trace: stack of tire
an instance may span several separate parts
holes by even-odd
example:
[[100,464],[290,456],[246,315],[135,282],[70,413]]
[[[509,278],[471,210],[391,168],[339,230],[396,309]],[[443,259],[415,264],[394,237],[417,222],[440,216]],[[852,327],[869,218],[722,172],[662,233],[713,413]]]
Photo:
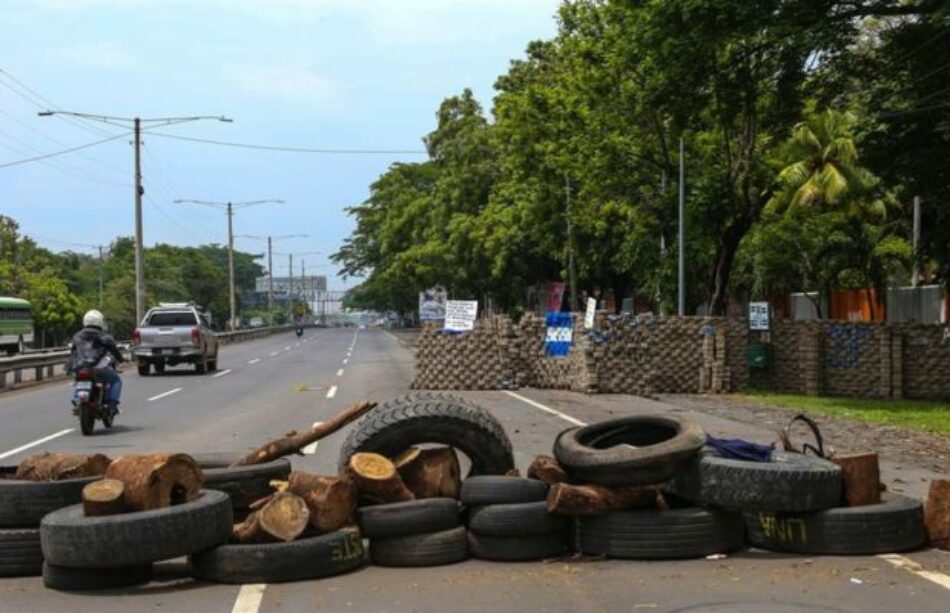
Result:
[[431,498],[404,502],[366,506],[357,510],[358,522],[365,537],[369,539],[370,560],[376,565],[392,567],[421,567],[445,565],[463,561],[468,558],[468,541],[465,527],[461,524],[459,502],[452,498]]
[[462,482],[461,500],[467,510],[468,542],[472,558],[500,561],[517,561],[540,560],[559,557],[571,552],[571,519],[547,513],[546,502],[549,486],[539,480],[509,476],[473,476]]
[[252,503],[274,492],[270,484],[274,480],[286,480],[292,470],[291,463],[284,457],[266,463],[242,466],[233,466],[242,456],[241,454],[227,453],[203,453],[191,455],[202,469],[204,477],[204,489],[221,491],[229,496],[235,520],[240,522],[249,512],[249,508]]
[[[613,487],[660,485],[675,477],[694,457],[705,442],[705,434],[698,424],[672,416],[652,415],[613,419],[587,426],[568,429],[560,434],[554,445],[555,456],[574,481]],[[672,500],[671,508],[625,510],[578,518],[578,549],[583,554],[634,559],[662,559],[691,558],[732,551],[742,547],[744,541],[742,515],[736,512]]]
[[710,448],[706,448],[666,486],[670,492],[704,505],[742,512],[749,543],[758,548],[781,552],[844,555],[864,555],[905,551],[921,547],[926,541],[921,501],[886,492],[879,504],[854,507],[842,507],[841,469],[834,463],[818,457],[775,450],[769,462],[751,462],[725,458]]

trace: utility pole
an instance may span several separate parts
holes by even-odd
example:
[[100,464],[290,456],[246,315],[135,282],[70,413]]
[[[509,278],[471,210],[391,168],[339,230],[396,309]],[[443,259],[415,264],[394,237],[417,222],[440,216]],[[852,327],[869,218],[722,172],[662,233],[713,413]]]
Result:
[[214,120],[231,123],[232,119],[222,116],[161,117],[157,118],[121,117],[83,113],[59,110],[46,110],[38,113],[39,116],[66,115],[83,119],[97,121],[125,128],[132,126],[134,151],[135,259],[135,297],[136,325],[143,319],[145,308],[145,284],[142,213],[142,197],[144,193],[142,178],[140,153],[142,124],[147,122],[152,128],[200,120]]
[[915,196],[913,200],[913,253],[912,286],[916,287],[919,283],[919,265],[918,260],[919,246],[921,235],[921,197]]
[[293,253],[289,254],[288,253],[289,261],[288,267],[289,273],[288,295],[289,299],[289,314],[292,321],[293,315]]
[[268,324],[273,324],[270,320],[272,318],[273,304],[273,272],[272,249],[272,236],[267,236],[268,250]]
[[178,199],[173,202],[177,204],[187,203],[192,204],[197,204],[225,210],[228,221],[228,258],[229,280],[229,331],[234,332],[237,326],[236,291],[234,264],[233,231],[233,216],[235,208],[247,208],[253,206],[265,204],[283,204],[284,201],[275,199],[239,202],[235,203],[230,201],[222,202],[196,200]]
[[102,309],[103,305],[104,288],[103,267],[103,246],[98,246],[99,264],[99,301],[98,305],[100,310]]
[[570,308],[572,313],[578,312],[578,306],[576,282],[576,275],[572,217],[571,190],[569,176],[565,173],[566,218],[567,227],[569,280],[571,297]]
[[685,302],[685,192],[685,163],[684,142],[683,138],[680,138],[679,146],[679,210],[678,281],[678,316],[684,316],[686,311]]

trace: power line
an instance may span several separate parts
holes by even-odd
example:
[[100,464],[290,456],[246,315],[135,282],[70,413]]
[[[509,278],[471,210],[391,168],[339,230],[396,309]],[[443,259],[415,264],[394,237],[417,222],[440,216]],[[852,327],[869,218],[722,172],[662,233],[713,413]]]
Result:
[[[0,67],[0,75],[2,75],[30,94],[33,98],[15,89],[8,84],[0,80],[0,85],[4,86],[15,94],[38,108],[44,109],[49,108],[59,110],[59,107],[47,98],[43,96],[6,70]],[[86,132],[99,136],[104,136],[113,133],[103,129],[90,127],[70,117],[60,116],[60,119]]]
[[[41,163],[49,167],[74,177],[89,181],[108,185],[125,187],[127,185],[118,183],[88,172],[84,169],[80,168],[75,168],[66,164],[59,160],[42,160]],[[31,144],[3,130],[0,130],[0,135],[19,145],[18,147],[5,143],[0,142],[1,145],[21,155],[28,155],[43,154],[43,151],[37,148]]]
[[165,138],[222,146],[250,149],[294,153],[333,154],[428,154],[423,150],[404,150],[364,149],[338,149],[310,148],[254,144],[206,139],[176,135],[148,130],[149,134]]
[[121,138],[128,137],[129,133],[123,133],[95,141],[55,152],[45,154],[33,157],[0,164],[0,168],[4,168],[47,159],[85,149],[101,144]]

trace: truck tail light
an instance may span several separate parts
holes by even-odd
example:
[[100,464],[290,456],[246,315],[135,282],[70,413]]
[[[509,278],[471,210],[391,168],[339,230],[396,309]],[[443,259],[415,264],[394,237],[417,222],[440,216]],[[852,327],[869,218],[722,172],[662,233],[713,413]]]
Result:
[[198,345],[201,343],[201,332],[199,327],[194,327],[191,331],[191,340],[193,344]]
[[138,345],[142,344],[141,343],[141,333],[140,329],[136,328],[133,332],[132,336],[133,344]]

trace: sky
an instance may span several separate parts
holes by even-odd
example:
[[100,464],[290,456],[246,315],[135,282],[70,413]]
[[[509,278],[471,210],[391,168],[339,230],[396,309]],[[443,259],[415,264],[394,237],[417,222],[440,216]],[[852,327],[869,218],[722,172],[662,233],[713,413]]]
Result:
[[[274,274],[286,276],[288,253],[294,253],[295,275],[303,259],[308,274],[328,274],[331,289],[343,289],[359,281],[339,279],[329,258],[355,226],[344,208],[367,199],[370,184],[393,162],[425,160],[421,138],[433,129],[438,103],[469,86],[488,112],[494,92],[493,83],[533,40],[553,37],[558,0],[4,0],[0,45],[0,213],[17,219],[23,232],[50,249],[84,251],[134,233],[133,150],[130,137],[122,137],[66,155],[4,168],[3,164],[123,134],[121,127],[36,113],[44,108],[126,117],[227,116],[233,123],[204,120],[160,128],[142,138],[144,244],[192,245],[227,242],[227,216],[212,207],[173,203],[177,199],[233,202],[278,199],[286,202],[238,209],[234,219],[235,235],[308,235],[275,241]],[[243,149],[172,139],[158,133],[233,142],[303,148],[402,151],[397,154],[302,154]],[[266,252],[266,241],[238,237],[235,248],[256,253]]]

